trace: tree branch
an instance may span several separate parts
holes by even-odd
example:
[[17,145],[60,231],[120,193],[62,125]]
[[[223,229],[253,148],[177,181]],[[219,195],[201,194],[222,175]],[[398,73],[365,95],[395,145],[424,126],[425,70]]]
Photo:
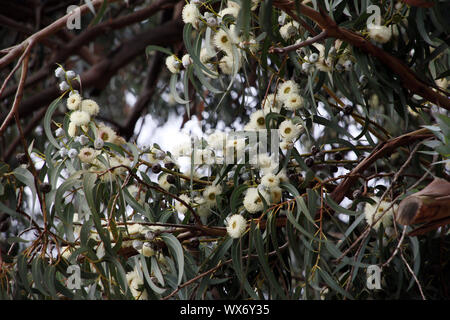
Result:
[[429,85],[425,83],[410,69],[402,61],[376,46],[362,36],[348,29],[339,27],[324,11],[319,12],[308,6],[301,4],[296,4],[292,1],[288,0],[275,0],[273,4],[291,16],[297,21],[301,21],[294,11],[297,5],[301,13],[317,23],[322,30],[326,30],[329,37],[331,37],[342,40],[350,44],[375,57],[393,72],[399,76],[404,87],[412,92],[445,109],[450,110],[450,98],[432,90]]
[[391,153],[399,147],[405,146],[412,143],[417,140],[422,140],[433,136],[431,132],[425,128],[420,129],[392,139],[382,143],[377,146],[368,157],[367,157],[353,169],[331,194],[331,198],[338,204],[342,201],[351,188],[356,182],[359,176],[377,160],[387,154]]
[[306,46],[310,45],[319,41],[327,37],[327,30],[325,30],[321,32],[321,33],[314,37],[297,44],[295,44],[282,48],[277,48],[279,47],[269,49],[269,53],[275,53],[284,54],[288,52],[293,51]]
[[[182,33],[183,23],[180,18],[161,25],[150,30],[146,30],[123,43],[119,50],[112,56],[96,64],[85,72],[81,74],[81,81],[83,85],[83,89],[95,87],[96,88],[103,88],[117,71],[129,63],[135,58],[144,52],[146,46],[151,44],[165,46],[172,44],[182,39]],[[34,95],[21,103],[19,113],[23,115],[39,110],[41,107],[46,106],[59,96],[60,92],[56,85],[45,89]],[[79,89],[79,85],[76,81],[73,88]]]
[[[69,18],[73,16],[74,12],[67,14],[61,18],[57,20],[48,26],[27,38],[21,43],[17,45],[3,57],[0,60],[0,69],[1,69],[10,63],[22,53],[27,47],[31,47],[44,39],[57,32],[61,29],[65,27]],[[89,10],[87,4],[80,6],[80,14],[82,14]],[[97,7],[103,3],[103,0],[92,0],[92,6]],[[109,3],[114,2],[118,0],[108,0]]]

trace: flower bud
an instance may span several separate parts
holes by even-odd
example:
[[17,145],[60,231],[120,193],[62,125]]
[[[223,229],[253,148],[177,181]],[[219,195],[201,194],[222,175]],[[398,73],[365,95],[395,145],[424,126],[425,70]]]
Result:
[[67,149],[63,148],[58,151],[59,155],[63,158],[67,156],[68,152]]
[[156,174],[160,172],[161,170],[161,166],[160,164],[156,164],[152,166],[152,172]]
[[65,74],[64,71],[61,67],[58,67],[55,71],[55,76],[58,78],[62,78],[64,75]]
[[137,250],[141,250],[143,246],[143,242],[138,240],[134,240],[132,243],[133,248]]
[[80,137],[79,135],[79,140],[80,144],[84,146],[89,142],[89,138],[85,135],[81,135]]
[[104,144],[104,141],[100,138],[96,138],[98,139],[95,139],[94,143],[94,147],[95,149],[99,149],[103,148]]
[[167,182],[171,184],[174,184],[176,180],[174,176],[173,175],[169,175],[168,177],[167,175]]
[[66,81],[63,81],[59,83],[59,87],[60,91],[65,91],[69,89],[70,88]]
[[72,150],[71,148],[68,152],[68,156],[70,159],[74,159],[76,156],[77,158],[78,152],[77,150],[72,148]]
[[214,17],[210,17],[206,20],[208,25],[211,26],[217,26],[218,24],[217,19]]
[[60,137],[64,135],[65,133],[63,129],[61,128],[57,128],[59,129],[55,130],[55,133],[56,137]]
[[70,70],[66,72],[66,75],[68,79],[72,79],[76,77],[76,73],[74,71]]
[[175,166],[175,164],[173,162],[169,162],[165,164],[165,167],[170,170],[172,170]]

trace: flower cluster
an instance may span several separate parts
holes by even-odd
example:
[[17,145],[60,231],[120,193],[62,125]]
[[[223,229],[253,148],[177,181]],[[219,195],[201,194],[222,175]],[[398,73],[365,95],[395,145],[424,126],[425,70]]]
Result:
[[93,99],[84,99],[78,91],[73,89],[71,79],[79,78],[74,71],[64,71],[63,67],[58,67],[55,72],[56,77],[65,77],[67,86],[64,86],[66,92],[70,92],[66,101],[68,124],[67,128],[59,127],[55,132],[56,137],[60,140],[61,146],[59,154],[62,159],[67,157],[73,160],[78,159],[82,168],[94,172],[98,173],[102,181],[112,181],[115,175],[125,173],[126,169],[120,166],[128,166],[132,163],[128,158],[105,149],[104,147],[105,143],[121,145],[127,142],[115,132],[112,128],[101,122],[95,122],[95,117],[101,111],[99,106]]
[[[253,35],[244,41],[236,27],[236,20],[241,9],[240,4],[234,1],[228,1],[227,6],[218,12],[207,11],[202,15],[199,9],[202,1],[192,1],[184,6],[182,12],[182,19],[185,24],[191,24],[193,28],[199,31],[209,27],[212,31],[211,39],[205,40],[205,44],[211,43],[211,45],[202,46],[199,56],[200,60],[210,72],[203,71],[205,75],[212,78],[216,78],[219,71],[223,74],[227,75],[231,75],[239,70],[242,66],[246,49],[250,54],[255,54],[259,48],[258,44]],[[171,73],[179,73],[183,67],[186,68],[192,63],[192,58],[186,53],[181,59],[175,55],[171,55],[166,58],[166,65]],[[256,10],[260,2],[253,0],[251,10]]]

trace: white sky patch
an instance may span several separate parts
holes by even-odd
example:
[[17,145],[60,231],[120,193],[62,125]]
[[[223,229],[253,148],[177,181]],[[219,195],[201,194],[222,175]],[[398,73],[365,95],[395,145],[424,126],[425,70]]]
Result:
[[125,94],[125,100],[127,104],[128,105],[132,108],[133,108],[137,100],[137,97],[135,95],[128,91],[126,91]]
[[[137,122],[135,128],[135,133],[141,132],[140,133],[137,139],[137,146],[143,146],[145,145],[150,146],[156,143],[164,150],[172,150],[180,141],[180,137],[184,135],[181,133],[180,128],[182,121],[182,116],[178,116],[173,113],[171,113],[168,120],[162,126],[158,126],[158,121],[156,120],[149,114],[143,118],[141,117]],[[142,124],[143,128],[141,129]]]
[[[345,198],[341,201],[340,206],[346,208],[347,208],[351,206],[352,202],[350,199],[346,198]],[[339,220],[340,220],[345,223],[348,223],[349,221],[349,216],[346,214],[340,214],[339,212],[338,216]]]

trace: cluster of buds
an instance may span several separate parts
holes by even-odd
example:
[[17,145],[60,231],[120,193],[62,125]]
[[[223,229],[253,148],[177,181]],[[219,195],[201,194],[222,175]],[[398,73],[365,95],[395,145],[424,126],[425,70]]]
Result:
[[78,77],[78,76],[75,72],[71,70],[65,71],[62,67],[58,67],[55,71],[55,76],[62,81],[58,84],[59,89],[63,92],[68,90],[72,88],[70,82],[71,84],[71,79],[72,80]]

